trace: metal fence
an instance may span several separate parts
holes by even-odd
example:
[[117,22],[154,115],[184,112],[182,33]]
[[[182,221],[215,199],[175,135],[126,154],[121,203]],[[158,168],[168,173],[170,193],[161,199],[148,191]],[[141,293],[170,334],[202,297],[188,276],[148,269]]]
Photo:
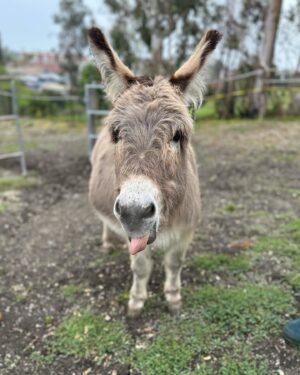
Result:
[[87,147],[88,157],[90,158],[94,144],[97,138],[96,123],[96,117],[102,117],[107,115],[109,111],[107,110],[102,110],[98,109],[97,101],[97,97],[95,94],[95,92],[100,90],[103,91],[103,84],[86,84],[85,87],[85,102],[86,112],[87,134]]
[[216,109],[215,114],[220,118],[270,116],[276,117],[283,116],[300,116],[300,77],[291,74],[279,77],[270,77],[276,73],[270,71],[268,75],[261,69],[260,69],[241,74],[226,77],[222,79],[213,81],[208,84],[208,95],[205,96],[206,101],[213,101]]
[[16,96],[16,81],[8,76],[0,76],[0,81],[8,81],[10,84],[10,91],[4,90],[0,90],[0,96],[8,98],[12,101],[10,106],[11,110],[11,113],[4,115],[0,116],[0,121],[13,122],[16,130],[16,142],[19,150],[15,152],[9,152],[0,154],[0,160],[11,158],[19,158],[20,161],[21,171],[23,175],[27,174],[26,160],[25,153],[23,136],[19,117],[17,101]]

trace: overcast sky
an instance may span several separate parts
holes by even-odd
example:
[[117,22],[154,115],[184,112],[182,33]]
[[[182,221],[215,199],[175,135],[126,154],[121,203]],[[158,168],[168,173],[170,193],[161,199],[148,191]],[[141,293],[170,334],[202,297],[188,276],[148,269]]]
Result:
[[[6,46],[15,51],[42,51],[57,48],[58,44],[57,33],[57,27],[53,21],[53,15],[59,10],[59,0],[1,0],[0,21],[0,31],[2,39],[2,43]],[[103,4],[103,0],[84,0],[85,4],[92,10],[95,16],[97,23],[105,30],[109,29],[111,24],[112,18],[107,9]]]
[[[59,0],[1,0],[0,21],[0,31],[3,45],[15,51],[46,51],[52,49],[57,49],[58,45],[57,32],[57,27],[53,22],[53,16],[58,10]],[[278,36],[278,42],[276,52],[275,61],[281,68],[294,69],[299,55],[300,45],[299,31],[295,30],[287,30],[283,24],[281,24]],[[97,23],[105,32],[110,29],[113,19],[108,10],[104,5],[102,0],[85,0],[86,5],[90,7],[94,14]],[[283,0],[284,7],[285,9],[296,2],[296,0]],[[296,36],[286,44],[287,32],[291,35]]]

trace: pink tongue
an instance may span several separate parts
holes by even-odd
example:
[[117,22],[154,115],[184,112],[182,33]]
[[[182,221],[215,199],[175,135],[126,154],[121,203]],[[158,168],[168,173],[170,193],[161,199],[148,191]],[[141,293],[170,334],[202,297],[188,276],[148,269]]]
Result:
[[147,244],[149,238],[149,234],[147,234],[142,237],[138,238],[132,238],[129,244],[129,251],[131,255],[134,255],[140,251],[144,250]]

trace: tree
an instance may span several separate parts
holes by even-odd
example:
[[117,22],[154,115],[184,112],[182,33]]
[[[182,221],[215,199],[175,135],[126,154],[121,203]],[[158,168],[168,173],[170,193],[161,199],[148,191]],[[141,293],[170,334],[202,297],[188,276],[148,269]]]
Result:
[[206,0],[153,0],[149,1],[145,0],[104,0],[111,11],[117,15],[116,22],[118,33],[113,29],[112,36],[114,47],[118,42],[118,38],[122,35],[123,43],[129,46],[127,56],[133,64],[137,62],[134,52],[138,46],[143,56],[144,61],[143,68],[153,74],[163,73],[172,69],[186,58],[190,51],[195,45],[195,39],[200,39],[200,36],[207,27],[207,23],[210,18],[209,14],[214,12],[210,10],[214,8],[214,4],[208,6]]
[[59,12],[54,17],[54,22],[60,26],[59,39],[59,45],[63,58],[63,62],[62,67],[69,77],[72,90],[78,86],[78,73],[79,63],[83,55],[84,50],[87,45],[86,31],[88,20],[90,25],[92,21],[92,16],[90,10],[84,5],[83,0],[60,0],[59,7]]
[[0,65],[4,65],[5,63],[4,50],[2,44],[1,33],[0,36]]
[[276,38],[279,21],[281,13],[282,4],[282,0],[269,0],[266,15],[264,27],[264,31],[262,40],[261,49],[259,56],[259,63],[262,70],[262,74],[258,75],[256,80],[255,89],[259,93],[254,96],[254,106],[253,110],[261,117],[265,116],[266,108],[266,97],[263,92],[264,79],[270,77],[273,66],[273,62]]

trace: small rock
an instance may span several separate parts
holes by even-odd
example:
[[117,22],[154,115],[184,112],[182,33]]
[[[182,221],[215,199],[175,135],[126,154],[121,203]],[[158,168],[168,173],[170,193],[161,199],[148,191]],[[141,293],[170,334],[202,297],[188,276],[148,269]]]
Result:
[[87,375],[91,373],[92,369],[91,368],[87,368],[89,369],[83,371],[82,375]]

